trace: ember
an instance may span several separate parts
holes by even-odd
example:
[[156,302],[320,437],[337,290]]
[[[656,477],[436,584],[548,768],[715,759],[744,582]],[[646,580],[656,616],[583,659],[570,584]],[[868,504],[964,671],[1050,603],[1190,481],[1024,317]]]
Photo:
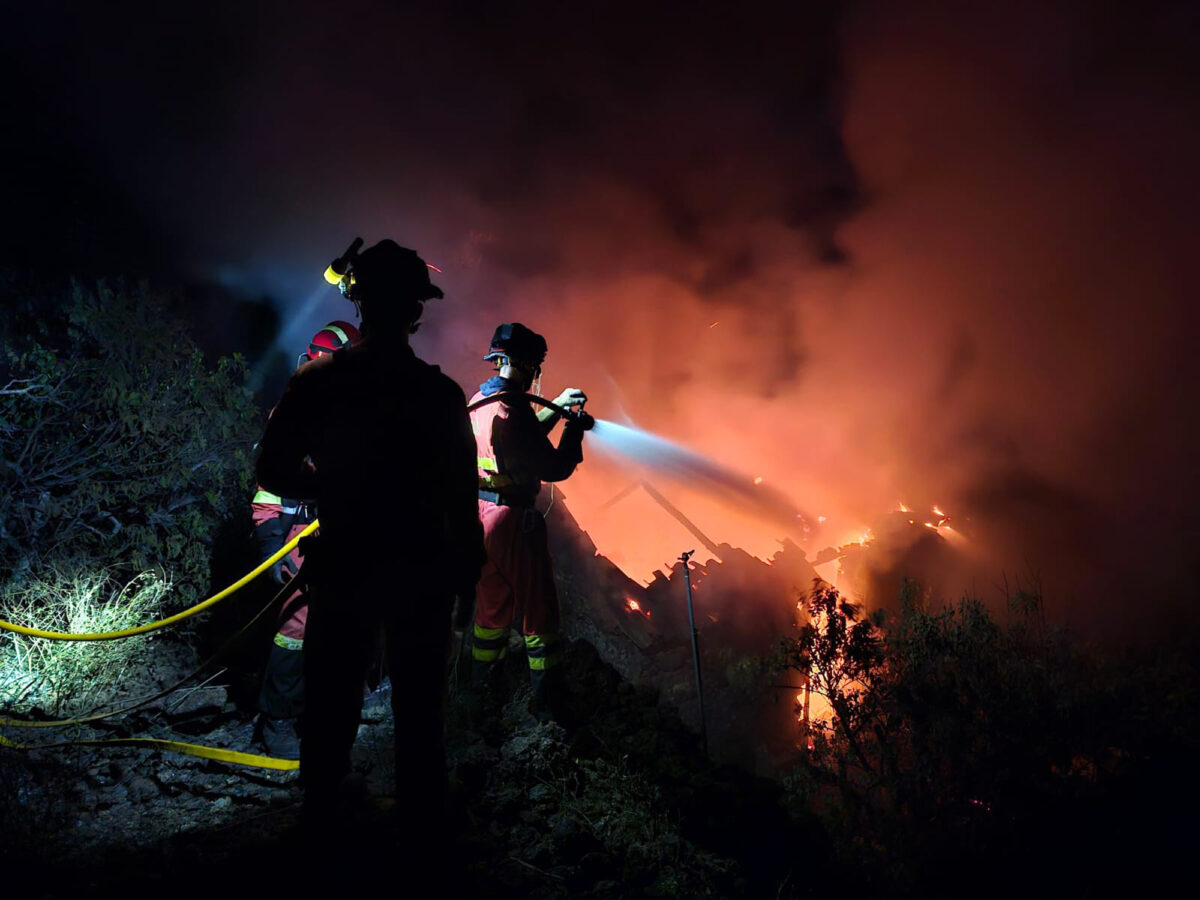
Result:
[[627,596],[625,599],[625,609],[631,613],[637,613],[649,618],[653,615],[649,609],[643,609],[642,605],[637,600]]

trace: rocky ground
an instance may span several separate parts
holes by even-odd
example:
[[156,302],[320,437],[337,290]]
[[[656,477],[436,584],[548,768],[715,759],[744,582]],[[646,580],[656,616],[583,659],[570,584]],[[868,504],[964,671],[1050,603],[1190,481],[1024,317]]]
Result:
[[[508,702],[485,715],[456,691],[447,710],[448,768],[453,789],[447,859],[412,874],[414,885],[429,878],[447,895],[481,897],[802,896],[821,879],[817,831],[784,815],[775,784],[705,760],[695,735],[649,691],[626,682],[583,641],[574,641],[568,653],[570,727],[538,722],[527,712],[528,690],[514,662],[503,690]],[[0,852],[9,885],[26,884],[25,897],[107,896],[136,887],[174,896],[251,893],[304,879],[311,866],[299,829],[301,796],[294,772],[275,772],[129,746],[74,744],[34,752],[0,752],[0,822],[4,837]],[[406,843],[413,828],[428,827],[428,813],[390,802],[396,788],[390,752],[396,735],[387,681],[366,700],[348,791],[349,868],[367,884]],[[228,685],[212,684],[166,698],[127,716],[54,739],[98,739],[136,734],[255,751],[253,716]],[[32,744],[46,739],[27,731],[19,737]],[[415,894],[437,894],[424,885]]]

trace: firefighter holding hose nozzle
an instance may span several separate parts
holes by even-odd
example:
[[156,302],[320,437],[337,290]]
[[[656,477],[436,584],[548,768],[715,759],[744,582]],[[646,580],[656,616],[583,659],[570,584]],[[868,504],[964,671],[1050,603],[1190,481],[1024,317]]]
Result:
[[[496,375],[482,384],[469,405],[478,458],[478,509],[483,526],[487,559],[476,590],[472,642],[472,681],[476,688],[487,692],[505,655],[517,608],[524,612],[520,627],[527,654],[532,691],[531,712],[541,720],[565,718],[565,690],[557,665],[560,649],[560,614],[544,517],[533,505],[543,483],[566,480],[582,460],[582,435],[595,424],[591,416],[581,411],[587,395],[577,388],[567,388],[555,398],[554,407],[546,407],[536,414],[527,395],[539,378],[547,350],[545,338],[520,323],[505,323],[496,328],[484,360],[494,363]],[[559,419],[564,418],[564,429],[556,448],[549,439],[549,433]]]

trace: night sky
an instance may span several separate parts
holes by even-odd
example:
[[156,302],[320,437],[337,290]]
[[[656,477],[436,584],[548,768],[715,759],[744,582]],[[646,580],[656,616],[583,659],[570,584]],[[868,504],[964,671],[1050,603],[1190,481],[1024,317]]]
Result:
[[[446,300],[431,302],[414,347],[469,389],[489,373],[479,357],[498,322],[520,320],[547,335],[546,394],[569,384],[586,388],[594,414],[647,427],[772,484],[830,523],[813,549],[848,538],[899,504],[940,507],[966,525],[972,587],[985,596],[1005,571],[1041,574],[1049,606],[1075,623],[1159,620],[1191,605],[1197,571],[1197,369],[1191,309],[1199,289],[1200,15],[1191,3],[1020,2],[997,4],[879,2],[778,4],[449,4],[345,3],[6,4],[2,33],[6,172],[3,265],[20,271],[148,276],[233,302],[267,299],[284,322],[277,345],[290,360],[324,322],[353,312],[319,275],[354,236],[397,239],[441,268]],[[563,489],[599,547],[639,577],[695,542],[650,507],[602,508],[633,476],[595,454]],[[670,485],[673,497],[712,536],[769,556],[781,535]]]

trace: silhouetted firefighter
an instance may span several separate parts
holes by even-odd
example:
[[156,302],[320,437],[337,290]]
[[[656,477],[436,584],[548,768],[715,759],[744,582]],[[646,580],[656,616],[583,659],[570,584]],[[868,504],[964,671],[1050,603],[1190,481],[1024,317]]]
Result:
[[362,342],[304,365],[293,375],[260,443],[257,472],[260,485],[280,495],[319,502],[321,534],[305,544],[304,572],[312,588],[305,644],[305,714],[301,748],[301,778],[305,793],[305,819],[317,837],[316,853],[337,845],[340,784],[347,773],[362,706],[364,680],[376,629],[384,628],[396,724],[396,781],[402,788],[401,814],[418,825],[402,849],[408,861],[426,864],[439,850],[445,787],[442,705],[453,596],[472,594],[485,557],[477,506],[475,449],[463,391],[450,378],[415,356],[409,344],[426,300],[444,296],[430,281],[426,263],[414,252],[387,239],[356,256],[357,244],[330,269],[362,314]]

